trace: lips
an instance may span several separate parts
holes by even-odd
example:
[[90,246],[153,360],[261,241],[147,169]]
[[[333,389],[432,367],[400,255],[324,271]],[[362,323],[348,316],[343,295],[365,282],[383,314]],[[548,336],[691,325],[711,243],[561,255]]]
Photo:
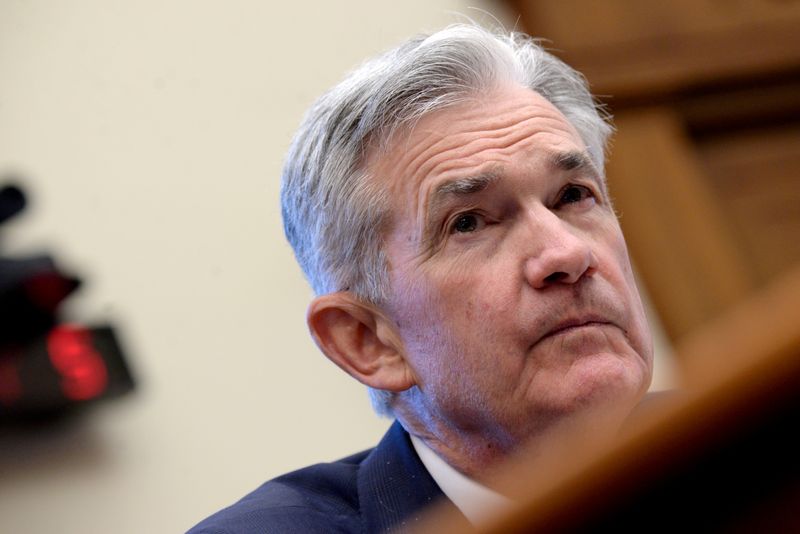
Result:
[[552,325],[541,337],[539,341],[561,334],[565,333],[578,328],[590,326],[600,326],[613,325],[613,323],[604,317],[596,315],[587,315],[585,316],[573,317],[562,320]]

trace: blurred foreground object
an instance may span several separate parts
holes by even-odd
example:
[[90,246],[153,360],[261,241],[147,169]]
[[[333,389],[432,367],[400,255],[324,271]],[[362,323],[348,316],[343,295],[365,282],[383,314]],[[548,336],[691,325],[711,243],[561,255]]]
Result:
[[[61,272],[50,257],[42,256],[14,259],[0,256],[0,424],[8,422],[56,415],[90,401],[119,395],[132,389],[133,382],[112,328],[108,326],[89,327],[59,324],[58,309],[63,300],[79,287],[80,281]],[[25,197],[21,190],[13,186],[0,187],[0,225],[25,208]]]
[[[520,503],[515,511],[499,519],[485,532],[509,534],[527,532],[599,532],[648,530],[658,532],[694,531],[703,532],[800,532],[800,438],[796,429],[800,412],[800,265],[684,341],[677,351],[692,365],[687,370],[686,390],[637,414],[630,427],[610,444],[599,445],[583,435],[575,436],[555,457],[516,460],[497,484]],[[463,518],[438,516],[418,532],[465,532]]]

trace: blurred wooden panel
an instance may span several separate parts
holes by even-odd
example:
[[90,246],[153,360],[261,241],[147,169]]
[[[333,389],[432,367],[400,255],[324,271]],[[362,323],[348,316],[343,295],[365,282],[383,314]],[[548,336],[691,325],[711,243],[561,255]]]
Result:
[[621,102],[644,95],[670,94],[683,89],[717,82],[721,79],[733,79],[797,69],[800,65],[800,2],[767,0],[672,0],[663,2],[631,0],[515,0],[508,2],[520,15],[527,32],[548,39],[567,61],[587,76],[596,94],[610,95]]
[[[732,130],[760,128],[791,123],[800,123],[800,70],[780,78],[769,80],[758,78],[727,85],[723,87],[717,86],[699,88],[667,103],[675,108],[684,119],[695,137],[700,141],[711,136],[729,134]],[[618,103],[613,103],[614,108],[625,109]]]
[[783,126],[731,132],[699,141],[696,146],[711,187],[717,197],[753,271],[761,284],[782,273],[789,265],[800,263],[800,123]]
[[637,265],[659,310],[666,329],[673,339],[679,339],[743,297],[752,289],[753,278],[731,232],[714,191],[704,179],[703,170],[679,116],[668,108],[654,108],[617,115],[617,122],[619,130],[607,169],[612,193],[626,238]]

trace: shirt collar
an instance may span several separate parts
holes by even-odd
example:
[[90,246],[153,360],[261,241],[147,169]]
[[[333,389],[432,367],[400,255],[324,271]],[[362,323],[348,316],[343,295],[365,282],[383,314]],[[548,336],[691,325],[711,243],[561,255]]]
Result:
[[478,526],[483,525],[512,506],[513,501],[473,480],[455,469],[440,457],[420,439],[413,435],[409,434],[413,446],[423,464],[442,491],[472,524]]

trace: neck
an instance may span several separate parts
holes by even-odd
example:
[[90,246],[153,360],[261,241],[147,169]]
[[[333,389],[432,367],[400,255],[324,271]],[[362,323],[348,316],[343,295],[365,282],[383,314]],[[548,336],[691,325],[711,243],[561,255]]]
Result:
[[424,411],[413,409],[406,405],[395,405],[395,415],[408,432],[421,440],[440,457],[456,470],[485,486],[503,494],[502,488],[498,487],[498,475],[504,465],[516,452],[524,450],[525,458],[533,462],[552,457],[561,453],[565,445],[577,441],[599,444],[614,437],[621,426],[627,412],[591,410],[559,418],[542,417],[540,426],[530,427],[524,438],[498,428],[490,428],[480,425],[458,426]]

